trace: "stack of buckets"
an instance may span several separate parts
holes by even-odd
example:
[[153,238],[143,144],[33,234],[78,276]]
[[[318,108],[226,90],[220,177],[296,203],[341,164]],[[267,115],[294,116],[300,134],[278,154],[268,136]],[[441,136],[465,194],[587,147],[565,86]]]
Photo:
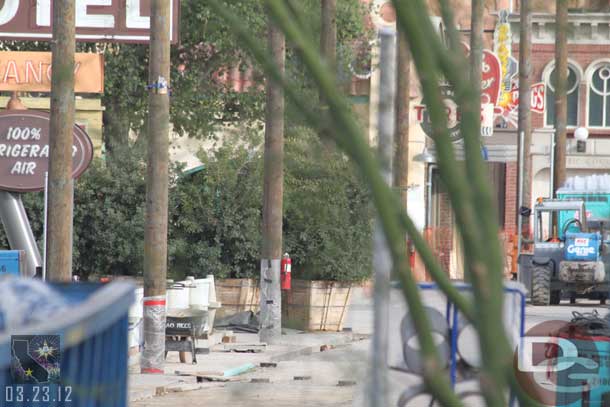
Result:
[[[208,311],[209,319],[208,323],[210,330],[208,334],[212,333],[216,311],[221,305],[217,300],[214,279],[214,275],[209,275],[204,279],[197,279],[190,277],[183,281],[175,282],[169,281],[166,296],[166,309],[192,309]],[[143,299],[144,295],[143,286],[135,289],[135,301],[129,311],[129,346],[130,348],[143,346]]]

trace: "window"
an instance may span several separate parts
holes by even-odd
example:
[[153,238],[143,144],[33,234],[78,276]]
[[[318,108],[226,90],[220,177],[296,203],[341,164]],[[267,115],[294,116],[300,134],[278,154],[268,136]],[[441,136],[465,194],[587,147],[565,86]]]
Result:
[[589,107],[588,118],[588,125],[592,127],[610,127],[610,63],[606,63],[594,69],[589,83],[588,96]]
[[[567,93],[567,126],[576,127],[578,124],[578,113],[579,91],[579,76],[576,71],[572,66],[569,66]],[[545,117],[545,125],[550,127],[554,126],[555,116],[555,69],[553,68],[551,72],[545,77],[546,89],[546,97],[545,106],[546,110]]]

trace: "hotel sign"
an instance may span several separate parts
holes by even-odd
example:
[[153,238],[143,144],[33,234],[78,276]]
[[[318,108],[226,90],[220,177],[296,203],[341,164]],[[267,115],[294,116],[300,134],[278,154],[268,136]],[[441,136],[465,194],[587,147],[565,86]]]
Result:
[[[150,41],[150,6],[151,0],[75,0],[76,40],[87,42],[126,42],[145,43]],[[50,41],[52,37],[52,0],[4,0],[0,10],[0,39],[13,40],[27,40]],[[179,0],[170,0],[171,7],[170,30],[170,38],[173,43],[178,41]]]
[[[48,52],[24,52],[0,51],[0,91],[47,92],[51,91],[52,54]],[[104,93],[104,61],[102,55],[93,53],[76,53],[74,70],[75,78],[75,93]]]

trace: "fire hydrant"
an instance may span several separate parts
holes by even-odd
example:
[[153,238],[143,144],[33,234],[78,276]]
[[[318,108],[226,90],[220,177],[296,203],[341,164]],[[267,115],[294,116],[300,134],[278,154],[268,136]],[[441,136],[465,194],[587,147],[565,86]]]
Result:
[[288,254],[289,253],[285,253],[282,258],[281,263],[280,278],[281,276],[281,290],[291,290],[291,260]]

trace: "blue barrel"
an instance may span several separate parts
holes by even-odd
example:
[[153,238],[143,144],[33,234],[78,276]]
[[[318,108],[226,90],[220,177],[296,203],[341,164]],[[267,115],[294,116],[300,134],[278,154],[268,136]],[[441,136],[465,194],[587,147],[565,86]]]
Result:
[[52,286],[62,294],[71,306],[70,312],[59,315],[55,319],[12,334],[23,336],[48,336],[54,338],[59,335],[61,356],[56,363],[60,366],[57,383],[23,384],[16,384],[11,374],[11,365],[16,363],[11,352],[11,347],[15,342],[11,340],[11,335],[0,335],[0,405],[10,407],[122,407],[128,404],[127,382],[128,376],[128,310],[134,299],[134,286],[129,282],[120,281],[107,284],[56,284]]

